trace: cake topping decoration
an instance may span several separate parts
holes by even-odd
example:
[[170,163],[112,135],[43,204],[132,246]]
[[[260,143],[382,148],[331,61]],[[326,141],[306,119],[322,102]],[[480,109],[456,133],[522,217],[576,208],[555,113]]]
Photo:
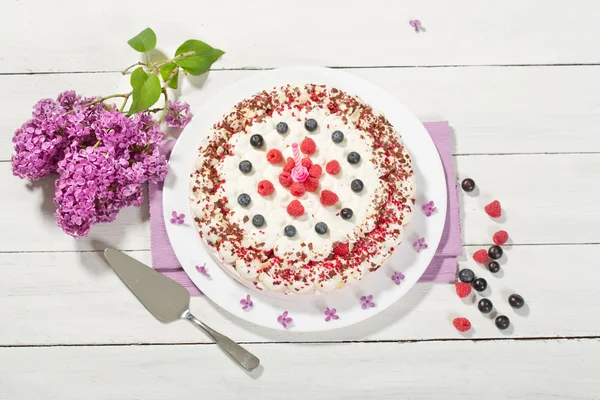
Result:
[[258,134],[255,134],[251,136],[250,141],[251,146],[255,147],[256,148],[260,148],[263,146],[264,140],[262,136]]
[[302,196],[305,192],[306,190],[303,184],[299,182],[295,182],[291,185],[290,192],[293,196],[299,197]]
[[349,208],[343,208],[340,213],[341,217],[346,220],[352,218],[353,214],[353,211]]
[[342,142],[344,138],[344,134],[339,130],[335,130],[331,135],[331,138],[334,143],[338,143],[338,144]]
[[287,123],[283,122],[279,122],[276,126],[276,129],[279,134],[284,134],[288,131],[288,127]]
[[[292,169],[291,173],[292,179],[296,182],[304,182],[308,177],[308,171],[306,167],[302,166],[302,161],[299,149],[297,143],[293,143],[292,148],[294,156],[295,167]],[[304,193],[304,187],[302,193]]]
[[329,161],[326,165],[326,172],[331,175],[336,175],[340,172],[341,168],[339,162],[335,160],[331,160],[333,161]]
[[251,162],[247,160],[244,160],[239,163],[239,169],[242,173],[246,174],[250,172],[252,169],[252,164]]
[[276,164],[282,161],[283,160],[283,156],[281,152],[279,150],[275,149],[271,149],[267,154],[267,161],[272,164]]
[[317,128],[318,124],[316,120],[312,118],[310,119],[306,120],[304,125],[307,131],[308,130],[310,132],[314,132]]
[[359,154],[356,152],[350,152],[347,157],[347,161],[351,164],[357,164],[359,163],[361,158]]
[[349,245],[346,241],[345,243],[340,243],[336,246],[333,249],[334,254],[341,256],[347,255],[349,252]]
[[289,215],[293,217],[298,217],[303,215],[305,210],[303,206],[300,201],[296,200],[294,200],[288,204],[287,209],[286,209]]
[[282,186],[287,187],[291,186],[293,182],[293,180],[290,173],[283,171],[279,176],[279,181]]
[[245,207],[249,205],[251,201],[251,197],[247,194],[245,193],[238,195],[238,202],[240,205]]
[[362,191],[364,187],[364,186],[363,182],[359,179],[354,179],[351,183],[351,188],[353,192],[358,193]]
[[255,214],[252,219],[252,223],[255,227],[259,228],[265,225],[265,218],[261,215],[259,214]]
[[274,187],[272,183],[267,180],[263,180],[258,183],[257,188],[259,194],[263,196],[267,196],[273,193],[274,191]]
[[292,225],[287,225],[284,229],[284,234],[288,237],[293,237],[295,236],[297,232],[296,228]]
[[311,176],[310,175],[304,183],[304,186],[307,192],[312,192],[316,191],[319,185],[319,183],[318,178],[315,178]]
[[318,222],[315,226],[315,230],[317,233],[322,235],[327,233],[328,229],[328,225],[323,222]]
[[310,169],[310,168],[313,164],[311,160],[309,158],[305,157],[304,159],[303,157],[301,164],[308,169]]
[[304,154],[311,155],[315,153],[316,151],[316,144],[313,139],[309,138],[306,138],[301,142],[300,149]]
[[330,206],[334,205],[339,201],[339,197],[333,192],[329,190],[323,190],[321,193],[320,200],[321,204],[325,206]]

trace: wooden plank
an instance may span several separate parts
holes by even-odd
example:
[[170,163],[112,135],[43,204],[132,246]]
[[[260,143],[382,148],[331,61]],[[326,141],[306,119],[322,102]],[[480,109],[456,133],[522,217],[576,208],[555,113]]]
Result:
[[[490,243],[493,232],[501,228],[507,229],[516,244],[587,243],[600,243],[600,231],[596,228],[600,222],[600,214],[595,200],[600,192],[600,154],[566,155],[465,156],[455,157],[458,178],[473,177],[479,186],[478,195],[460,195],[463,215],[463,236],[465,244]],[[0,197],[0,209],[5,210],[4,224],[10,228],[1,231],[0,251],[72,251],[105,248],[102,242],[118,248],[130,250],[149,249],[149,227],[147,206],[140,209],[130,208],[122,211],[114,223],[95,226],[87,239],[74,240],[63,233],[55,225],[53,198],[54,190],[52,179],[44,179],[40,187],[32,187],[25,182],[9,176],[10,163],[0,163],[5,195]],[[494,198],[502,202],[505,212],[502,222],[491,221],[482,208]]]
[[[600,11],[595,0],[580,0],[565,7],[561,2],[507,0],[493,4],[472,0],[445,3],[384,0],[374,3],[358,3],[349,8],[345,0],[326,1],[314,0],[277,5],[268,0],[245,2],[225,2],[182,0],[177,5],[182,12],[162,12],[165,3],[154,1],[128,1],[108,0],[96,4],[92,12],[83,1],[64,0],[59,3],[36,1],[16,1],[6,8],[0,17],[0,36],[6,38],[0,46],[0,73],[43,71],[87,71],[120,70],[134,62],[138,57],[125,41],[147,26],[154,27],[158,37],[158,49],[172,55],[178,45],[188,38],[201,39],[228,52],[215,68],[271,67],[300,64],[343,66],[526,64],[552,63],[597,63],[600,58],[600,49],[590,45],[590,39],[600,35]],[[420,19],[427,32],[416,34],[407,22],[414,18]]]
[[[433,69],[413,68],[353,69],[349,71],[370,80],[391,92],[423,121],[449,120],[454,130],[454,151],[458,154],[492,153],[600,152],[600,141],[596,140],[596,126],[600,125],[600,110],[597,100],[600,84],[596,77],[600,72],[600,67],[534,67],[524,68],[481,67],[477,68],[451,68]],[[129,90],[128,78],[117,73],[105,74],[32,75],[22,76],[0,76],[0,85],[12,95],[0,97],[0,108],[7,111],[0,123],[0,160],[9,160],[13,152],[11,133],[30,117],[33,104],[41,98],[54,97],[63,90],[73,89],[88,96],[110,94]],[[257,71],[217,71],[192,81],[196,87],[185,81],[181,89],[182,99],[192,104],[192,111],[196,111],[216,94],[235,81],[253,75]]]
[[276,344],[246,346],[260,358],[263,366],[248,376],[214,346],[167,346],[8,348],[0,348],[0,397],[13,400],[36,400],[40,398],[78,399],[85,393],[85,399],[193,399],[198,398],[232,400],[243,398],[328,400],[332,398],[355,400],[372,399],[383,400],[403,398],[418,400],[455,400],[467,398],[496,399],[597,399],[598,390],[596,369],[592,367],[600,361],[600,348],[598,340],[551,341],[498,341],[479,343],[466,341],[458,342],[284,345]]
[[[493,275],[467,257],[477,248],[467,247],[460,264],[473,269],[477,275],[486,278],[490,288],[486,293],[495,305],[497,312],[507,315],[512,320],[512,329],[502,332],[495,327],[492,319],[479,313],[475,304],[475,294],[463,301],[456,296],[454,286],[449,284],[418,284],[394,306],[364,323],[339,330],[313,334],[297,334],[264,329],[238,319],[216,307],[205,297],[193,298],[192,311],[209,325],[239,341],[251,342],[296,341],[332,341],[415,340],[477,338],[555,337],[600,336],[600,319],[588,317],[600,307],[600,298],[597,294],[598,268],[593,261],[600,250],[600,245],[578,246],[507,246],[502,261],[502,274]],[[206,336],[184,322],[161,325],[144,309],[105,263],[101,253],[36,253],[0,254],[0,341],[0,345],[20,345],[156,343],[189,343],[210,342]],[[462,316],[470,318],[474,330],[465,336],[453,329],[451,319]],[[526,299],[527,307],[516,313],[507,303],[507,295],[517,292]],[[150,252],[133,252],[132,256],[150,264]],[[578,278],[568,279],[569,274]]]

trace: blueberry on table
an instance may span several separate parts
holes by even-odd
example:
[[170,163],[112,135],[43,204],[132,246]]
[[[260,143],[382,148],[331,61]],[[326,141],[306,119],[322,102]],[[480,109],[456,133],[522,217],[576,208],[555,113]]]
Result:
[[255,148],[260,148],[263,146],[264,140],[262,136],[258,134],[255,134],[251,136],[250,141],[251,146]]
[[252,219],[252,223],[255,227],[259,228],[263,226],[265,223],[265,219],[262,215],[258,214],[255,214]]
[[356,152],[350,152],[347,157],[347,161],[351,164],[357,164],[359,163],[361,158],[359,154]]
[[500,268],[500,267],[499,263],[495,261],[491,261],[487,266],[489,271],[492,273],[496,273],[499,272]]
[[483,278],[478,278],[474,280],[472,284],[473,287],[476,291],[480,292],[484,291],[487,287],[487,281]]
[[284,134],[288,131],[288,127],[287,123],[283,122],[279,122],[276,126],[276,129],[279,134]]
[[293,237],[295,236],[297,232],[296,228],[292,225],[287,225],[284,229],[284,234],[288,237]]
[[240,205],[245,207],[249,205],[251,201],[251,197],[247,194],[245,193],[238,195],[238,202]]
[[472,179],[468,178],[467,178],[463,180],[461,184],[462,189],[466,192],[472,192],[475,188],[475,183]]
[[482,298],[478,303],[477,308],[478,306],[479,311],[486,314],[487,313],[491,312],[493,308],[493,304],[490,300],[486,298]]
[[491,259],[496,260],[501,258],[503,254],[503,251],[501,247],[497,245],[493,245],[495,246],[491,246],[488,250],[488,255]]
[[244,160],[239,163],[239,168],[241,172],[245,174],[249,173],[252,169],[252,164],[251,162],[247,160]]
[[507,329],[510,325],[510,321],[509,318],[503,315],[499,315],[501,316],[496,317],[495,321],[495,325],[496,325],[498,329],[503,330]]
[[352,218],[353,214],[353,211],[349,208],[343,208],[340,212],[341,217],[346,220]]
[[306,120],[304,125],[306,130],[307,130],[310,132],[314,132],[317,128],[318,124],[316,120],[311,118],[311,119]]
[[322,235],[323,234],[327,233],[328,229],[328,225],[323,222],[318,222],[315,226],[315,230],[317,233]]
[[508,299],[509,303],[513,308],[518,309],[522,308],[524,306],[525,302],[522,296],[521,296],[517,294],[511,294]]
[[353,192],[358,193],[362,191],[364,187],[364,186],[363,182],[359,179],[354,179],[351,183],[351,188]]
[[331,135],[331,138],[334,143],[340,143],[342,142],[344,138],[344,134],[339,130],[335,130]]
[[468,283],[472,283],[475,279],[475,275],[473,271],[470,269],[466,268],[461,270],[460,271],[458,275],[460,281],[463,282]]

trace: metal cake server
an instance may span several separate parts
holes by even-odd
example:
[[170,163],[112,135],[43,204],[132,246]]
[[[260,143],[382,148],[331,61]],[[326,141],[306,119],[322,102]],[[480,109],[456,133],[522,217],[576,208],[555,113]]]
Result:
[[189,309],[190,301],[190,296],[187,290],[176,282],[164,276],[155,270],[117,250],[107,247],[104,252],[105,257],[123,282],[154,317],[165,324],[181,319],[185,319],[208,334],[216,343],[223,350],[248,371],[252,371],[257,368],[260,362],[258,358],[230,339],[212,329],[192,315]]

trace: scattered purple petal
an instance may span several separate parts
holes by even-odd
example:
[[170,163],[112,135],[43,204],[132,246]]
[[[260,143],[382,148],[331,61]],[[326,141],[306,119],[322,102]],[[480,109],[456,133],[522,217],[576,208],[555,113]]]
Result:
[[417,252],[418,253],[422,250],[427,249],[428,247],[428,245],[426,243],[424,238],[420,238],[415,242],[414,241],[413,246]]
[[190,114],[190,106],[188,103],[177,101],[169,101],[168,104],[167,115],[166,113],[165,122],[168,127],[183,129],[190,121],[192,117]]
[[405,277],[405,275],[400,272],[396,271],[391,277],[391,278],[398,286],[401,282]]
[[208,278],[210,278],[210,275],[207,270],[205,262],[202,266],[196,266],[197,271],[201,274]]
[[420,20],[416,19],[417,20],[410,20],[409,23],[410,25],[417,33],[422,30],[422,25]]
[[373,300],[373,295],[368,295],[366,296],[361,296],[360,300],[361,300],[361,307],[364,311],[365,310],[369,308],[375,307],[375,303],[371,300]]
[[281,315],[278,316],[277,321],[285,328],[289,327],[287,326],[294,320],[290,317],[288,317],[288,311],[284,311]]
[[431,216],[437,209],[435,206],[435,204],[433,201],[429,201],[429,202],[423,205],[422,208],[422,209],[427,217]]
[[324,312],[325,317],[325,321],[328,322],[333,319],[334,320],[340,319],[339,318],[339,317],[336,313],[336,309],[327,307]]
[[183,214],[177,214],[177,212],[176,211],[172,211],[172,216],[171,221],[170,219],[171,224],[183,224],[184,222],[185,215]]
[[243,310],[246,310],[253,307],[253,303],[250,295],[247,295],[245,299],[241,299],[240,302],[241,305]]

